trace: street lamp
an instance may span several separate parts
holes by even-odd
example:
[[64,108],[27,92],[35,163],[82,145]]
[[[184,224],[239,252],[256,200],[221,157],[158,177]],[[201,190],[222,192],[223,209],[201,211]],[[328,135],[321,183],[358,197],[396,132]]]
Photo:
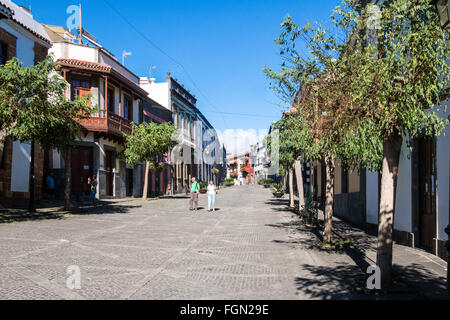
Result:
[[450,29],[450,0],[434,0],[433,2],[436,7],[440,20],[440,24],[443,29]]

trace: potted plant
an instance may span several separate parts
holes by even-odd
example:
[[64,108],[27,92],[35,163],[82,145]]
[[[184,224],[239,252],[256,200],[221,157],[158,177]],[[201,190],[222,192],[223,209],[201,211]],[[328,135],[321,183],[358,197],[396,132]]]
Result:
[[284,188],[282,184],[274,184],[274,190],[272,191],[273,195],[277,198],[281,198],[284,197],[285,193]]
[[234,179],[230,178],[226,178],[228,179],[225,179],[225,186],[229,187],[234,185]]
[[270,178],[266,178],[268,179],[265,179],[264,183],[264,187],[266,188],[270,188],[272,186],[273,180]]
[[159,162],[156,166],[156,170],[159,171],[163,171],[165,167],[165,164],[163,162]]

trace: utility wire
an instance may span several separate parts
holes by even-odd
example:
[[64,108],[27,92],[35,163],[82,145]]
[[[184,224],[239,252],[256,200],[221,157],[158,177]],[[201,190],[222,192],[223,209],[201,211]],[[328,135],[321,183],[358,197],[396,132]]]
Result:
[[226,115],[241,116],[255,117],[270,118],[276,118],[282,116],[280,115],[269,115],[253,114],[235,113],[221,112],[217,112],[217,113]]
[[[118,10],[113,6],[106,0],[103,0],[106,5],[111,9],[127,24],[139,35],[165,56],[181,68],[197,90],[214,109],[215,112],[220,113],[217,108],[200,89],[195,82],[189,73],[183,65],[167,53],[154,42],[150,39],[144,34],[136,27]],[[222,116],[222,120],[227,128],[228,126],[224,118]]]

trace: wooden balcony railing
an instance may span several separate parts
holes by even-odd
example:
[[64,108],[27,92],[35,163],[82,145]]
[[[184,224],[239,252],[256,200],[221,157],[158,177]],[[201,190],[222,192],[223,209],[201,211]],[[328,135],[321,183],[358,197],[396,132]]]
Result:
[[243,166],[245,167],[241,167],[241,171],[244,172],[250,173],[250,168],[247,166]]
[[98,114],[89,118],[80,120],[80,124],[86,129],[90,131],[94,131],[110,133],[122,136],[123,133],[130,135],[132,134],[132,130],[131,121],[112,113],[108,113],[107,118],[104,110],[99,110]]

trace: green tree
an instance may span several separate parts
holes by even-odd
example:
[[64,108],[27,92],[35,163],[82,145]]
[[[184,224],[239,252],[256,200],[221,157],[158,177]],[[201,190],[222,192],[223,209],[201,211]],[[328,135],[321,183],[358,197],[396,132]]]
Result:
[[[290,207],[294,207],[294,192],[293,184],[294,172],[296,177],[299,201],[299,209],[305,206],[304,189],[304,185],[302,171],[302,158],[305,150],[312,141],[307,131],[305,131],[305,122],[298,111],[293,110],[292,112],[286,113],[283,115],[282,119],[273,124],[273,129],[278,129],[279,139],[279,164],[288,172],[290,196]],[[271,146],[271,138],[266,142],[270,151]]]
[[[404,141],[420,136],[434,137],[440,135],[449,120],[440,117],[439,96],[442,90],[448,86],[450,74],[448,65],[450,48],[448,31],[440,29],[439,19],[435,7],[427,0],[398,0],[385,2],[381,8],[381,15],[376,29],[371,31],[367,30],[367,21],[371,18],[367,8],[353,7],[353,10],[344,10],[340,12],[340,23],[355,25],[359,32],[355,32],[354,39],[358,54],[364,63],[359,65],[359,73],[354,73],[355,83],[364,83],[355,94],[357,102],[353,107],[354,116],[348,123],[356,123],[360,128],[374,132],[380,136],[383,142],[382,174],[378,234],[377,264],[381,270],[381,279],[384,286],[392,281],[392,239],[395,211],[395,202],[397,175],[401,148]],[[361,13],[358,17],[355,12]]]
[[145,177],[143,191],[143,200],[147,200],[148,186],[148,178],[150,166],[156,168],[157,157],[166,153],[177,144],[172,138],[176,128],[170,123],[164,123],[158,124],[153,122],[149,124],[145,122],[139,125],[133,124],[133,135],[125,135],[125,148],[124,153],[127,163],[133,164],[137,164],[145,161]]
[[[86,99],[74,101],[65,101],[64,94],[67,84],[55,71],[56,67],[53,57],[49,56],[41,62],[33,66],[24,67],[17,58],[10,59],[5,65],[0,66],[0,148],[2,152],[4,144],[7,137],[24,142],[31,141],[31,153],[29,183],[30,196],[29,201],[29,212],[35,212],[34,194],[35,176],[34,168],[35,152],[35,142],[39,143],[41,147],[45,150],[55,147],[61,150],[66,150],[68,145],[73,141],[79,128],[75,119],[88,116],[91,112],[91,108],[88,104]],[[66,178],[66,189],[68,187]]]
[[349,24],[339,26],[336,22],[337,28],[345,29],[341,33],[343,37],[335,35],[330,31],[323,28],[319,25],[314,26],[308,22],[304,27],[300,27],[292,21],[291,17],[287,16],[282,24],[282,32],[275,42],[280,46],[280,54],[283,60],[281,70],[277,72],[267,67],[263,70],[272,82],[272,87],[284,101],[294,106],[299,115],[295,117],[289,117],[297,122],[297,126],[290,124],[291,131],[286,134],[300,146],[305,157],[309,161],[323,161],[326,168],[326,192],[324,241],[328,243],[332,242],[332,225],[334,190],[334,180],[335,160],[340,160],[350,167],[359,167],[359,163],[370,158],[372,162],[377,162],[376,147],[370,150],[376,153],[370,157],[364,156],[355,140],[362,138],[361,131],[354,125],[350,125],[347,120],[351,115],[347,112],[348,106],[354,103],[354,95],[350,89],[359,87],[352,82],[353,78],[348,70],[359,56],[345,49],[352,33],[353,25]]

